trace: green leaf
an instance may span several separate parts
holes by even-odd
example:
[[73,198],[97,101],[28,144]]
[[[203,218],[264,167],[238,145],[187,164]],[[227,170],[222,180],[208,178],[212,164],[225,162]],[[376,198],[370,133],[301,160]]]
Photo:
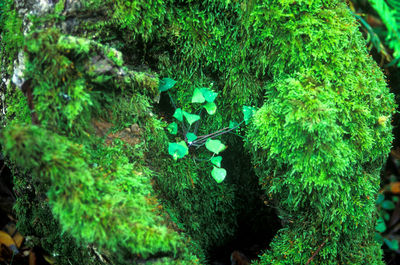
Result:
[[379,243],[379,244],[383,244],[383,238],[381,234],[376,232],[375,231],[375,236],[374,237],[375,241]]
[[178,125],[174,122],[173,122],[167,126],[167,129],[170,134],[176,135],[178,130]]
[[201,91],[199,90],[201,89],[195,88],[192,98],[192,103],[204,103],[205,101],[205,99]]
[[382,215],[384,220],[387,221],[391,220],[390,219],[390,214],[388,212],[384,211],[383,210],[383,215]]
[[190,133],[190,132],[186,134],[186,137],[189,143],[190,143],[197,139],[197,137],[194,133]]
[[249,121],[252,117],[256,111],[257,110],[253,107],[249,106],[243,106],[243,111],[245,124],[248,124]]
[[193,114],[187,113],[189,112],[182,111],[183,115],[191,126],[194,122],[195,122],[199,120],[200,120],[201,117],[199,115]]
[[226,175],[226,170],[222,168],[219,168],[214,166],[213,171],[212,169],[211,174],[214,179],[217,183],[220,183],[225,179]]
[[239,123],[236,122],[231,120],[229,123],[229,127],[230,129],[234,129],[238,127]]
[[393,210],[395,208],[395,204],[391,201],[390,200],[386,200],[382,202],[382,208],[388,210]]
[[159,88],[158,88],[160,92],[164,92],[167,91],[174,86],[177,81],[174,80],[170,78],[164,78],[159,81]]
[[202,93],[202,94],[207,102],[211,102],[210,103],[214,101],[218,94],[219,93],[214,92],[211,90],[207,88],[200,88],[200,90]]
[[183,120],[183,113],[181,108],[177,108],[174,113],[173,116],[174,117],[179,121],[182,122]]
[[396,240],[390,240],[386,238],[384,238],[384,241],[388,247],[392,250],[396,251],[399,250],[399,242]]
[[210,161],[211,161],[211,163],[218,167],[222,167],[221,166],[222,157],[220,156],[215,156],[217,157],[212,157]]
[[380,193],[379,195],[378,193],[376,204],[381,204],[384,200],[385,199],[384,195]]
[[183,141],[181,141],[177,143],[169,143],[168,152],[173,158],[175,160],[182,158],[186,155],[188,154],[188,148],[185,142]]
[[217,108],[216,104],[212,102],[209,102],[207,103],[203,106],[206,110],[209,115],[212,115],[216,113]]
[[216,140],[208,139],[205,144],[206,148],[212,152],[216,154],[218,154],[222,151],[226,149],[226,147],[220,140]]
[[386,226],[384,221],[383,218],[379,218],[377,221],[376,227],[375,227],[378,232],[382,233],[386,231]]

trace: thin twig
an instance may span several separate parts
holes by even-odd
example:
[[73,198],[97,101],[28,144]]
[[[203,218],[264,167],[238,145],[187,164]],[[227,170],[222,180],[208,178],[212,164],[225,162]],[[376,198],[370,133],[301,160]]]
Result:
[[176,111],[176,108],[177,110],[176,105],[172,97],[172,96],[168,90],[167,93],[173,106]]
[[311,264],[310,263],[313,259],[319,252],[321,249],[326,243],[327,242],[323,242],[318,248],[312,256],[313,257],[310,257],[305,265]]
[[228,133],[240,127],[240,126],[243,122],[243,121],[236,126],[232,128],[228,127],[226,127],[210,134],[199,136],[198,137],[196,140],[191,143],[192,146],[199,147],[203,145],[209,138],[212,138],[217,137],[226,133]]

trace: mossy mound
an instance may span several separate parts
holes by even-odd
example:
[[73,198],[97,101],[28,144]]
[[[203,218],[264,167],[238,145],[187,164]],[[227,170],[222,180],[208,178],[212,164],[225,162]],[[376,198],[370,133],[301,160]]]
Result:
[[[390,149],[392,139],[390,117],[394,109],[394,99],[386,86],[383,75],[365,51],[364,43],[352,18],[345,5],[336,1],[325,3],[321,1],[307,2],[291,5],[283,2],[267,5],[271,11],[261,16],[254,16],[255,20],[274,22],[275,26],[268,28],[269,36],[264,40],[272,44],[265,51],[272,54],[271,69],[275,78],[265,89],[266,100],[255,116],[248,137],[260,180],[270,199],[278,206],[281,218],[285,221],[285,226],[273,241],[272,248],[263,255],[260,264],[306,264],[309,260],[317,264],[383,264],[380,247],[374,238],[375,216],[375,200],[379,186],[381,168]],[[294,20],[289,20],[285,14],[291,14]]]
[[[305,264],[309,262],[325,264],[381,264],[381,251],[373,239],[375,218],[374,200],[379,184],[379,172],[390,147],[391,135],[390,119],[394,109],[393,96],[389,94],[382,73],[368,55],[356,24],[343,1],[304,0],[298,1],[189,1],[86,1],[70,0],[42,7],[30,17],[19,17],[17,12],[5,12],[17,8],[11,0],[0,5],[0,33],[7,46],[0,52],[3,76],[14,81],[1,86],[7,108],[1,140],[2,152],[8,156],[17,175],[16,188],[28,192],[23,186],[28,182],[33,186],[32,204],[22,196],[16,207],[22,231],[51,235],[49,242],[60,240],[60,244],[41,243],[50,252],[62,255],[69,250],[60,246],[68,243],[75,251],[74,262],[99,262],[91,246],[95,247],[113,263],[186,264],[207,263],[207,252],[233,238],[239,220],[252,215],[268,221],[269,210],[262,206],[264,201],[275,206],[284,226],[260,260],[259,264]],[[190,147],[190,155],[176,162],[167,154],[168,143],[184,136],[169,136],[164,127],[172,120],[173,104],[191,112],[201,112],[201,106],[190,104],[193,89],[206,86],[218,92],[216,115],[203,117],[197,133],[205,135],[227,126],[231,120],[238,122],[243,119],[242,108],[247,105],[259,108],[252,122],[234,133],[221,136],[230,149],[222,154],[228,176],[222,184],[216,183],[210,175],[211,164],[201,160],[209,151]],[[178,81],[171,93],[172,103],[161,94],[162,104],[158,104],[160,96],[158,89],[160,77],[169,77]],[[42,225],[50,224],[48,232],[32,227],[30,222],[37,218]],[[56,219],[44,219],[50,209]],[[21,181],[23,177],[32,178],[27,182]],[[44,205],[43,211],[35,211]]]

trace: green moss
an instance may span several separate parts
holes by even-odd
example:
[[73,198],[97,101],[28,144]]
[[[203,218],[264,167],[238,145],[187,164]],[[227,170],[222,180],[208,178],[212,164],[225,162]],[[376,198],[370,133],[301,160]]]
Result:
[[[55,6],[55,14],[36,21],[24,44],[27,61],[25,74],[33,91],[33,114],[38,116],[39,127],[18,124],[29,123],[31,114],[22,93],[11,90],[8,113],[9,124],[2,137],[3,150],[22,168],[31,170],[35,188],[48,197],[51,210],[65,231],[83,245],[94,243],[114,261],[124,263],[173,264],[197,262],[194,253],[204,262],[207,251],[229,239],[235,231],[238,215],[255,211],[262,220],[268,213],[260,204],[257,180],[250,166],[254,167],[266,196],[278,211],[284,226],[260,260],[259,264],[305,264],[319,248],[313,263],[381,264],[381,251],[373,239],[375,211],[373,200],[379,186],[379,173],[392,139],[389,121],[394,108],[392,96],[388,93],[383,76],[372,60],[368,57],[356,25],[343,1],[302,0],[298,1],[191,1],[184,4],[178,1],[109,1],[84,0],[81,12],[103,18],[99,20],[88,20],[74,29],[78,36],[65,35],[56,29],[36,30],[41,21],[58,21],[64,0]],[[216,115],[203,118],[198,133],[206,134],[228,126],[230,120],[241,121],[243,104],[260,107],[251,125],[240,132],[253,156],[253,165],[250,165],[241,140],[232,134],[223,136],[230,152],[222,153],[227,162],[228,178],[221,184],[216,184],[209,175],[210,169],[207,163],[195,160],[205,155],[203,151],[191,149],[191,156],[174,163],[165,151],[169,140],[164,131],[165,124],[157,117],[163,115],[169,121],[168,110],[154,104],[158,97],[158,76],[175,78],[178,82],[171,92],[177,105],[191,111],[201,110],[189,104],[194,87],[212,87],[218,94]],[[135,145],[109,136],[134,125],[139,128]],[[8,20],[14,33],[20,26],[16,13],[5,16],[2,12],[0,21]],[[6,52],[14,58],[21,44],[17,33],[16,38],[7,37],[16,48]],[[94,122],[109,123],[100,135],[93,126]],[[21,204],[20,215],[34,206]],[[254,202],[255,206],[247,207],[246,201]],[[54,235],[60,234],[55,224]],[[11,59],[6,66],[12,70]],[[3,6],[12,7],[10,0]]]
[[[269,30],[270,36],[262,40],[272,44],[264,51],[272,56],[270,70],[274,75],[275,80],[265,87],[266,101],[257,113],[249,133],[249,147],[253,152],[254,162],[266,193],[279,209],[280,216],[286,224],[262,258],[259,264],[305,264],[321,245],[319,253],[313,258],[313,262],[319,264],[383,264],[380,246],[373,238],[376,213],[374,201],[379,187],[379,173],[391,145],[391,127],[387,120],[394,110],[394,99],[387,89],[383,75],[376,65],[367,55],[362,38],[353,19],[345,6],[335,2],[311,1],[307,4],[269,3],[268,8],[276,12],[263,12],[261,7],[257,7],[253,13],[254,20],[274,22]],[[284,42],[288,45],[277,45]]]
[[[101,264],[100,260],[98,260],[92,250],[87,246],[78,241],[67,232],[63,231],[58,221],[52,217],[52,213],[49,204],[42,198],[46,198],[44,191],[48,188],[32,180],[28,175],[21,172],[15,171],[13,175],[16,194],[18,195],[16,203],[14,208],[16,216],[18,220],[18,231],[25,235],[29,236],[28,242],[42,247],[57,260],[57,264],[64,265],[71,264]],[[12,162],[8,165],[13,167]]]
[[165,161],[161,167],[156,169],[161,173],[156,174],[156,190],[172,219],[177,223],[178,227],[190,235],[193,240],[202,247],[203,250],[210,250],[211,246],[220,246],[234,233],[236,226],[236,212],[233,205],[234,199],[234,189],[226,183],[218,184],[212,179],[210,174],[211,168],[205,163],[200,162],[196,165],[194,161],[190,158],[174,163],[171,157],[158,157],[159,162],[154,161],[159,165],[161,161]]
[[28,106],[26,98],[22,91],[8,84],[6,94],[6,103],[7,107],[6,118],[8,124],[17,123],[31,123],[31,112]]
[[[83,245],[94,243],[119,263],[144,262],[155,264],[168,260],[179,264],[196,263],[196,258],[188,253],[186,245],[190,242],[169,227],[167,216],[160,212],[150,184],[151,174],[143,165],[144,159],[145,142],[133,146],[127,145],[120,140],[114,140],[111,147],[105,146],[102,139],[90,134],[95,131],[91,126],[93,119],[104,119],[115,122],[114,131],[136,123],[145,127],[148,133],[152,134],[157,123],[151,115],[147,98],[144,94],[151,93],[146,90],[154,90],[159,81],[151,75],[133,71],[122,74],[123,69],[118,66],[122,64],[121,57],[117,51],[88,40],[62,35],[55,28],[31,33],[26,40],[27,59],[25,77],[31,81],[34,109],[41,127],[24,125],[24,127],[8,125],[8,130],[4,131],[2,144],[4,153],[14,161],[18,160],[17,167],[32,171],[35,183],[39,183],[49,200],[53,215],[59,220],[63,231],[67,232]],[[60,235],[56,227],[52,226],[54,235]],[[96,113],[101,105],[103,113]],[[66,138],[57,134],[66,134],[71,138]],[[126,83],[126,77],[135,81]],[[23,123],[18,118],[15,123]],[[107,128],[105,135],[109,133]]]
[[10,0],[5,0],[0,3],[0,28],[1,40],[0,57],[0,61],[2,65],[1,70],[3,72],[7,72],[10,76],[12,73],[14,64],[14,60],[16,59],[19,49],[22,47],[23,41],[22,24],[22,20],[17,13],[17,11],[14,6],[14,1]]
[[117,258],[120,262],[134,261],[139,258],[161,257],[170,255],[177,258],[182,255],[185,248],[183,238],[164,224],[162,219],[157,213],[157,201],[151,194],[152,190],[148,173],[145,168],[129,163],[127,158],[118,146],[98,148],[91,150],[75,144],[62,137],[35,126],[10,126],[3,134],[3,152],[16,162],[17,166],[32,171],[33,180],[45,183],[48,190],[46,194],[53,213],[59,220],[63,230],[67,231],[81,243],[93,243],[114,253],[118,253]]

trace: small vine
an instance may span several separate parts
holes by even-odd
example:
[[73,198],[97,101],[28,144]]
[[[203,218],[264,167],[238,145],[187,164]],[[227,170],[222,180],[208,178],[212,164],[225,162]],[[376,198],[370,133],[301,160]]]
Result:
[[[217,111],[217,106],[214,102],[218,95],[218,93],[209,88],[195,88],[192,96],[191,103],[196,104],[202,104],[202,108],[198,114],[192,114],[180,108],[178,108],[169,91],[176,83],[176,81],[170,78],[164,78],[160,80],[159,91],[167,93],[175,110],[173,117],[177,120],[171,123],[167,126],[168,132],[173,135],[177,135],[179,127],[182,129],[181,141],[173,142],[169,142],[168,152],[175,161],[184,157],[189,154],[189,147],[199,148],[203,146],[213,154],[205,161],[210,161],[213,166],[211,173],[211,175],[217,183],[221,183],[225,178],[227,174],[227,170],[221,167],[222,158],[219,154],[228,147],[218,139],[214,139],[224,134],[236,131],[243,123],[247,124],[255,112],[255,108],[248,106],[243,106],[243,113],[244,117],[241,122],[230,121],[229,126],[208,134],[202,135],[197,135],[197,132],[201,118],[201,113],[204,108],[209,115],[214,115]],[[191,127],[195,125],[193,129]]]

